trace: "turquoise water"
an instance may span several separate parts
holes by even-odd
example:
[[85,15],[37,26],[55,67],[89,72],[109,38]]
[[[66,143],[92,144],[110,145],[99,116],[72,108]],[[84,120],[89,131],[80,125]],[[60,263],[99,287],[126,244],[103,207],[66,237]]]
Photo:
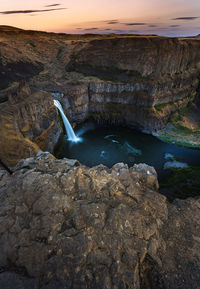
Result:
[[164,143],[152,135],[148,135],[133,129],[121,127],[98,127],[92,124],[84,124],[82,127],[75,130],[76,134],[81,137],[82,141],[78,143],[69,142],[65,136],[63,147],[58,157],[61,158],[65,157],[79,160],[81,163],[90,167],[101,164],[111,167],[116,163],[121,162],[127,163],[129,167],[137,163],[145,163],[155,168],[160,179],[167,174],[165,169],[164,171],[164,166],[167,161],[166,158],[166,154],[171,154],[180,162],[186,163],[191,166],[200,166],[200,151],[177,146],[172,144]]

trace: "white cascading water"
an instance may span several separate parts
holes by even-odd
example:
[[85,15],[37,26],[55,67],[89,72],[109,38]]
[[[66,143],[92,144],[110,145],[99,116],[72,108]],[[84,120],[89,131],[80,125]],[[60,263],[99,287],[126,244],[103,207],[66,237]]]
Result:
[[60,112],[66,131],[68,138],[69,141],[75,142],[79,142],[80,141],[80,137],[79,139],[75,134],[73,129],[64,112],[62,106],[58,100],[54,100],[54,105],[57,107]]

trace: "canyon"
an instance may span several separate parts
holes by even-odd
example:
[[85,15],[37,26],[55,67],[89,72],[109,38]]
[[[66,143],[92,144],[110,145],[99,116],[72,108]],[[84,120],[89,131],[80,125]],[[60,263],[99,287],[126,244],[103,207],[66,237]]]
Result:
[[[75,125],[84,121],[89,118],[101,123],[120,124],[132,126],[149,133],[155,133],[165,127],[172,113],[184,108],[194,102],[199,85],[200,60],[199,51],[200,43],[199,38],[169,38],[156,36],[118,35],[70,35],[21,30],[3,26],[0,31],[0,67],[1,71],[0,78],[1,91],[0,95],[1,109],[6,111],[5,103],[10,103],[9,94],[20,94],[17,83],[24,81],[26,87],[35,92],[29,100],[34,102],[34,98],[40,98],[40,105],[47,99],[35,94],[55,92],[71,122]],[[48,125],[43,121],[44,126],[40,127],[42,120],[35,116],[34,121],[43,131],[43,137],[39,137],[40,132],[34,130],[28,139],[42,149],[52,151],[58,140],[60,132],[52,139],[51,150],[45,142],[44,131],[51,135],[50,124],[54,135],[54,127],[58,127],[58,123],[52,112],[52,102],[45,104],[45,116],[55,122],[55,126],[49,121]],[[29,143],[27,147],[33,147],[26,150],[22,149],[18,158],[14,157],[11,161],[6,162],[5,158],[9,159],[9,156],[5,156],[6,152],[2,150],[0,157],[7,165],[11,166],[17,163],[21,158],[30,156],[29,151],[33,153],[37,150]],[[29,118],[24,121],[24,125],[31,126]],[[15,102],[23,103],[22,98],[16,97]],[[23,127],[18,128],[23,138]],[[12,150],[15,151],[16,144]]]
[[199,197],[182,200],[175,199],[171,204],[159,191],[156,169],[144,164],[137,164],[130,168],[126,164],[120,163],[108,168],[102,165],[89,168],[74,160],[67,159],[59,160],[53,156],[63,134],[63,124],[52,99],[59,100],[73,127],[89,119],[99,124],[129,126],[154,135],[173,133],[168,127],[179,125],[190,129],[191,135],[195,134],[195,142],[188,133],[187,138],[188,144],[200,146],[199,120],[200,108],[199,102],[200,86],[200,37],[170,38],[153,35],[97,35],[93,34],[79,35],[56,34],[37,31],[29,31],[7,26],[0,26],[0,225],[0,288],[6,289],[33,288],[49,289],[58,288],[92,288],[179,289],[199,288],[200,248],[199,224],[200,204]]

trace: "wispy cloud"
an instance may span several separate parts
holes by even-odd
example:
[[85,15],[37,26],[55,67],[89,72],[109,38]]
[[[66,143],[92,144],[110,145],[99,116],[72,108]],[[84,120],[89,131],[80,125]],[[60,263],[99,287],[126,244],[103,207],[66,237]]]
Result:
[[44,6],[45,7],[54,7],[62,5],[58,3],[54,4],[52,4]]
[[180,25],[170,25],[169,27],[175,28],[176,27],[180,27]]
[[119,22],[118,20],[115,20],[107,22],[107,24],[111,25],[116,24],[120,23]]
[[156,27],[157,27],[157,25],[151,24],[147,26],[153,28]]
[[200,18],[200,17],[179,17],[171,19],[174,20],[190,20],[188,21],[192,20],[195,20],[199,18]]
[[89,28],[83,30],[87,31],[98,30],[100,28],[95,27],[93,28]]
[[57,8],[55,9],[44,9],[40,10],[42,9],[36,10],[14,10],[4,11],[0,11],[0,14],[6,15],[13,14],[28,14],[42,12],[47,12],[61,10],[68,9],[66,8]]
[[135,26],[148,25],[146,23],[134,22],[132,23],[123,23],[124,25],[131,26]]
[[110,22],[119,22],[119,20],[117,19],[111,19],[107,20],[103,20],[99,22],[107,22],[105,23]]

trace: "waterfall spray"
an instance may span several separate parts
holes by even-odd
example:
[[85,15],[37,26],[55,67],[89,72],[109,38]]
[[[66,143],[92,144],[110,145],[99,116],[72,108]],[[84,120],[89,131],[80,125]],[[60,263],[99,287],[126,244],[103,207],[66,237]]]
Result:
[[80,140],[81,139],[76,136],[74,131],[63,110],[62,106],[58,100],[54,100],[54,104],[58,109],[60,112],[66,131],[68,138],[69,141],[75,142],[79,142]]

